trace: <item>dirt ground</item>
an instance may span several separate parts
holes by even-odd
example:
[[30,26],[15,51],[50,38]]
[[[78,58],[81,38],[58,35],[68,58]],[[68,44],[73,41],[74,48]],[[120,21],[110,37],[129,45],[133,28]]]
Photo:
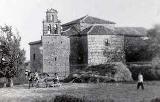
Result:
[[23,85],[15,86],[12,88],[1,88],[0,91],[0,102],[35,102],[38,100],[43,100],[47,99],[48,100],[56,96],[57,95],[67,94],[72,95],[78,97],[85,97],[91,100],[98,99],[107,99],[109,98],[115,100],[115,102],[150,102],[151,99],[160,96],[160,82],[156,81],[152,81],[154,82],[145,82],[145,90],[137,90],[136,87],[136,83],[108,83],[92,84],[94,83],[86,84],[74,84],[72,83],[64,84],[60,87],[46,88],[34,88],[28,89],[28,87],[27,85]]

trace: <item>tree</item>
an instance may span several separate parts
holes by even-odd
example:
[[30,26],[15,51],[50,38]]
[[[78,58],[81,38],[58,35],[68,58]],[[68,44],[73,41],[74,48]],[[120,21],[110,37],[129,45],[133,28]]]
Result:
[[149,44],[148,50],[149,49],[152,53],[153,51],[153,57],[160,57],[160,25],[155,25],[152,29],[148,30]]
[[11,26],[6,25],[2,27],[0,27],[0,55],[1,53],[0,62],[0,71],[2,74],[2,76],[6,78],[8,82],[10,87],[14,86],[13,85],[13,79],[17,74],[18,76],[19,69],[20,71],[23,65],[24,65],[25,57],[25,53],[24,49],[21,49],[20,46],[21,37],[19,36],[18,32],[14,33]]
[[145,39],[142,37],[125,37],[125,47],[126,61],[129,62],[144,61],[150,61],[152,58],[152,52],[148,49],[150,45],[149,41],[150,43],[149,39]]
[[133,38],[126,38],[125,41],[125,45],[126,59],[128,62],[137,61],[151,61],[155,58],[159,57],[160,59],[160,25],[155,25],[155,26],[147,31],[147,35],[148,39],[144,39],[139,37]]

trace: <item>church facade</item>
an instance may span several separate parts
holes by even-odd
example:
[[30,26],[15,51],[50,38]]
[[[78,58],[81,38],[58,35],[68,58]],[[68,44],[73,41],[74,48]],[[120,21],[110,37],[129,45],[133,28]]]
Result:
[[144,28],[140,27],[116,27],[116,23],[111,21],[100,19],[95,17],[89,16],[88,15],[78,19],[61,25],[59,20],[58,19],[57,15],[57,11],[53,9],[49,9],[46,13],[46,18],[43,22],[43,34],[41,38],[41,40],[32,42],[29,43],[30,47],[30,53],[31,69],[32,71],[36,71],[40,73],[44,72],[50,74],[51,76],[55,73],[58,73],[60,77],[64,78],[70,75],[68,74],[77,70],[82,70],[90,66],[108,63],[109,62],[124,62],[125,64],[125,48],[127,39],[133,39],[142,38],[146,37],[146,31]]

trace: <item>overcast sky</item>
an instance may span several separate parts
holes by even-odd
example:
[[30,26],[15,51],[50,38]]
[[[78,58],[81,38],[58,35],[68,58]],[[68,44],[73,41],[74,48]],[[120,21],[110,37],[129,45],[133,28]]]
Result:
[[160,0],[0,0],[0,25],[2,25],[7,24],[12,26],[17,29],[20,33],[21,38],[22,36],[22,41],[21,45],[26,51],[26,56],[29,61],[29,47],[28,43],[32,41],[40,40],[42,33],[42,21],[45,17],[45,12],[48,8],[52,8],[57,9],[59,13],[58,14],[59,18],[63,24],[64,23],[70,21],[83,16],[88,15],[97,17],[108,20],[113,21],[117,23],[117,26],[141,26],[147,28],[149,28],[156,24],[160,23]]

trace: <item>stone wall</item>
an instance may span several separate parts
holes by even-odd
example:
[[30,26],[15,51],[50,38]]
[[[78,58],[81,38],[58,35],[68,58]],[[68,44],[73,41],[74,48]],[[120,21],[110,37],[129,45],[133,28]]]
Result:
[[37,72],[41,73],[43,69],[42,70],[43,64],[42,66],[43,62],[43,57],[41,52],[39,48],[43,45],[42,44],[40,41],[40,43],[32,44],[30,44],[30,63],[31,71],[33,72]]
[[119,62],[124,61],[125,57],[123,47],[124,49],[124,42],[123,44],[124,38],[123,36],[113,35],[88,35],[88,66],[96,65],[100,64],[104,64],[111,61],[112,62],[114,61]]
[[70,36],[70,47],[71,45],[70,52],[71,50],[70,57],[70,64],[71,72],[73,72],[77,69],[82,69],[86,67],[88,63],[88,51],[87,40],[87,36],[85,35],[83,36]]
[[53,73],[58,73],[58,74],[60,77],[61,78],[67,77],[68,76],[70,71],[69,70],[69,63],[70,47],[70,42],[68,37],[58,35],[56,36],[44,36],[42,37],[43,49],[43,72],[45,72],[52,76],[55,74]]

